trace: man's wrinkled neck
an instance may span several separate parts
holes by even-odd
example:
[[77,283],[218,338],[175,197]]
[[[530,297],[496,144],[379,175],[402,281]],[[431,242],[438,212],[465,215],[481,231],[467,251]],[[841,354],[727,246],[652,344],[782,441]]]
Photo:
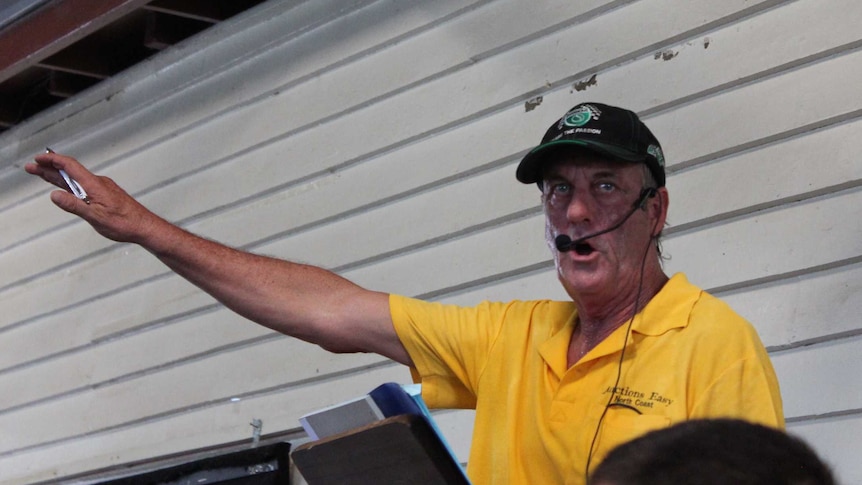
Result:
[[669,279],[662,270],[660,265],[656,260],[655,264],[648,264],[644,271],[643,278],[624,286],[621,290],[609,295],[601,293],[593,294],[570,291],[569,294],[576,306],[581,330],[585,335],[594,337],[603,334],[608,334],[631,319],[637,312],[641,311],[660,290]]

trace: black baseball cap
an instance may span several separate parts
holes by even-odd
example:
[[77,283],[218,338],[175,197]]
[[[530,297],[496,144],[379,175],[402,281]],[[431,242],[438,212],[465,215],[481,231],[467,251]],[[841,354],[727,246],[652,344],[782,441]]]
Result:
[[547,156],[554,148],[562,146],[579,146],[615,160],[638,163],[646,163],[659,187],[664,187],[666,181],[664,156],[659,142],[633,111],[598,103],[589,102],[576,105],[548,129],[540,144],[529,152],[521,161],[516,172],[517,179],[523,183],[537,183],[541,181],[543,165]]

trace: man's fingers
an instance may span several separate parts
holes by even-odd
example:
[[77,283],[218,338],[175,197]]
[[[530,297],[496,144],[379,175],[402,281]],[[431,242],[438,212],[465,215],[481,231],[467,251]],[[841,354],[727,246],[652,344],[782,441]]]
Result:
[[73,178],[79,181],[88,180],[94,175],[79,162],[75,158],[60,154],[51,152],[39,153],[34,159],[39,165],[47,169],[60,170],[64,170]]
[[66,159],[69,158],[55,153],[47,153],[43,153],[37,154],[34,158],[35,161],[39,166],[50,169],[56,169],[63,168],[66,164]]
[[69,192],[67,191],[52,191],[50,195],[51,201],[60,208],[67,212],[78,215],[79,204],[84,204],[84,202]]
[[26,165],[25,170],[29,173],[40,176],[48,182],[65,190],[69,190],[85,199],[87,195],[85,187],[95,185],[95,176],[74,158],[52,152],[46,152],[37,155],[34,159],[36,163]]
[[47,166],[37,163],[29,163],[24,166],[26,172],[32,175],[38,176],[47,182],[63,189],[68,189],[68,187],[57,169],[53,168],[53,166]]

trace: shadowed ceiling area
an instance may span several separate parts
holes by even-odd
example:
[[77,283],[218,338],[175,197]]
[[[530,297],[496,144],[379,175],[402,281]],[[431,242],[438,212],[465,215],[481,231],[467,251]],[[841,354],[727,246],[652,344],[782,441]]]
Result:
[[0,133],[7,130],[48,108],[112,76],[183,40],[265,1],[259,0],[4,0],[0,2]]

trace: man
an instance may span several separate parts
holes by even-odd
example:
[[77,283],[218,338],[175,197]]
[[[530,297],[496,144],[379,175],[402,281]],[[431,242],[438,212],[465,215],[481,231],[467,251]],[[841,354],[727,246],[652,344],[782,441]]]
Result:
[[658,141],[633,112],[590,102],[576,106],[549,129],[541,143],[522,160],[516,174],[521,182],[540,185],[546,220],[546,237],[560,280],[572,300],[486,303],[471,309],[442,305],[366,290],[322,269],[241,252],[190,234],[149,212],[109,179],[91,174],[71,157],[42,153],[25,170],[65,189],[58,170],[64,169],[86,189],[88,202],[62,191],[50,194],[54,204],[85,219],[104,237],[142,245],[170,268],[249,319],[336,352],[376,352],[412,367],[423,384],[423,397],[431,407],[476,408],[476,426],[467,472],[475,483],[584,483],[591,466],[614,446],[647,431],[696,417],[730,416],[782,427],[783,417],[777,383],[767,355],[752,327],[718,300],[689,284],[681,274],[669,279],[662,270],[657,243],[669,208],[663,157]]
[[593,485],[834,485],[835,481],[829,468],[805,442],[776,429],[735,419],[703,419],[689,421],[648,433],[612,450],[594,472],[589,482]]

